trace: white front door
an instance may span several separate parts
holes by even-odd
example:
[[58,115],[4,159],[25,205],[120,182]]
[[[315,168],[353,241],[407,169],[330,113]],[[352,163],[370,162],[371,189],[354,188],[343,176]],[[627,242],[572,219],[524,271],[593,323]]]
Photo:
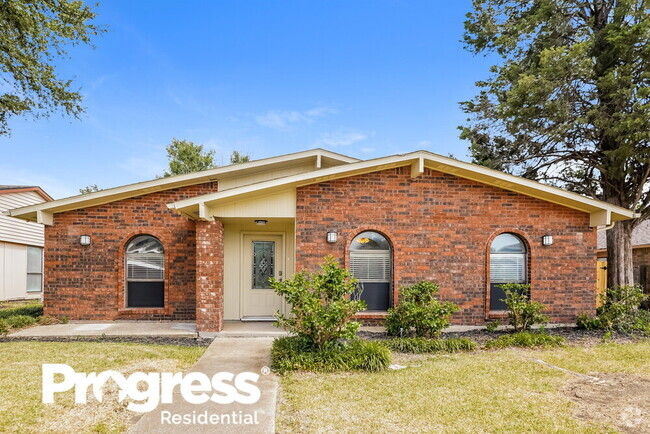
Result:
[[282,297],[276,294],[268,282],[269,278],[284,279],[284,266],[283,235],[266,235],[244,234],[243,239],[243,257],[242,296],[242,318],[259,318],[272,317],[277,311],[282,309],[283,303]]

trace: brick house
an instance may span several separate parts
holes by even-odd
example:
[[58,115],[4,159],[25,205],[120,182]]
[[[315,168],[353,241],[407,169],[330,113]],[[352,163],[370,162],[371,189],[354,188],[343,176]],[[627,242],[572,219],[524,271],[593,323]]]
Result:
[[77,320],[193,320],[199,331],[220,331],[224,320],[268,320],[277,310],[287,311],[284,301],[268,288],[268,277],[284,278],[301,269],[314,269],[328,254],[334,255],[359,278],[369,310],[360,315],[365,321],[380,321],[388,308],[399,300],[399,287],[426,279],[441,285],[441,298],[456,302],[462,309],[452,317],[452,323],[479,325],[504,314],[499,282],[530,282],[532,298],[546,303],[552,322],[572,322],[578,313],[595,311],[596,226],[634,217],[633,212],[556,188],[423,151],[363,161],[318,149],[134,184],[11,210],[12,216],[45,224],[45,314]]

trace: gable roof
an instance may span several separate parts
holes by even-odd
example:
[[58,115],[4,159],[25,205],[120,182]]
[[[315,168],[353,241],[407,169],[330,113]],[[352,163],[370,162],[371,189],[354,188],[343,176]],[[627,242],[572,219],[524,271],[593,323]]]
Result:
[[338,165],[358,162],[358,159],[318,148],[310,150],[252,161],[245,163],[230,165],[193,173],[173,176],[106,189],[91,193],[73,196],[41,204],[23,207],[7,211],[6,214],[26,220],[47,224],[51,219],[52,214],[99,205],[145,194],[214,181],[229,177],[253,173],[262,169],[278,169],[303,162],[313,161],[315,170],[324,165]]
[[[650,220],[645,220],[638,224],[634,229],[632,233],[632,248],[650,247]],[[599,230],[597,234],[597,249],[602,251],[607,249],[606,230]]]
[[38,186],[9,185],[0,185],[0,194],[12,194],[24,192],[28,192],[32,191],[37,193],[46,201],[51,201],[55,200],[40,187]]
[[237,200],[260,194],[272,194],[279,191],[356,175],[410,165],[412,178],[423,173],[425,167],[441,172],[468,179],[537,198],[584,212],[590,214],[590,226],[605,225],[615,221],[637,217],[634,212],[605,202],[586,197],[554,187],[473,164],[425,151],[417,151],[412,153],[391,156],[352,163],[267,181],[204,195],[171,203],[167,206],[191,218],[210,218],[206,214],[208,207],[232,200]]

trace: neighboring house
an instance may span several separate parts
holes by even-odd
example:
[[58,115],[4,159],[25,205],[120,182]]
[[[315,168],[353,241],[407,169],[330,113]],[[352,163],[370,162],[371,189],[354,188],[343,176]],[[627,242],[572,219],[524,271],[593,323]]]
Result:
[[[42,297],[43,279],[43,258],[44,230],[43,225],[29,222],[4,215],[0,215],[0,300],[13,300],[37,298]],[[39,187],[33,186],[0,185],[0,214],[9,209],[43,203],[53,199]]]
[[[650,220],[645,220],[638,225],[633,231],[632,236],[633,260],[633,276],[635,284],[639,285],[646,293],[650,293]],[[597,246],[598,264],[600,270],[606,270],[607,264],[607,243],[605,230],[598,230]],[[598,283],[601,290],[606,286],[606,271],[601,271],[602,280]]]
[[199,331],[220,331],[224,320],[267,320],[278,310],[287,312],[286,303],[269,288],[268,277],[289,278],[296,269],[316,269],[326,255],[333,255],[362,281],[369,310],[359,316],[368,322],[380,321],[398,300],[401,286],[430,279],[441,285],[440,298],[458,303],[460,311],[452,317],[452,323],[480,325],[493,318],[504,317],[503,294],[498,284],[505,282],[531,283],[531,297],[546,304],[552,322],[572,322],[580,312],[595,312],[596,274],[593,265],[596,258],[596,227],[636,216],[631,211],[539,183],[423,151],[363,161],[319,149],[133,184],[9,211],[12,216],[45,224],[45,313],[77,320],[143,319],[196,321]]

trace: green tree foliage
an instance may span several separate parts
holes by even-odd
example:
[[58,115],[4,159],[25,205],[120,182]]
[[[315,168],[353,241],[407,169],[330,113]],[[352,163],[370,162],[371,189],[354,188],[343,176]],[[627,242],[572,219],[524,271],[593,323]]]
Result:
[[101,189],[96,185],[98,184],[91,184],[93,185],[89,185],[80,189],[79,190],[79,191],[82,195],[100,191]]
[[357,287],[357,282],[348,270],[341,268],[336,260],[332,256],[328,256],[318,272],[310,273],[303,271],[297,273],[290,279],[282,281],[271,279],[271,285],[277,294],[281,295],[291,306],[291,315],[286,316],[277,312],[278,325],[302,338],[307,344],[316,348],[323,348],[329,344],[334,343],[339,339],[353,339],[360,326],[359,322],[351,321],[352,317],[358,312],[366,308],[364,301],[351,299],[350,295],[354,293]]
[[210,169],[217,166],[214,160],[215,150],[203,151],[203,145],[197,145],[190,141],[186,140],[180,140],[173,138],[171,144],[166,147],[169,161],[169,170],[164,173],[164,177],[190,173]]
[[245,163],[250,161],[250,156],[245,154],[241,154],[237,151],[233,151],[230,157],[230,163],[233,164],[238,164]]
[[[473,0],[473,9],[467,16],[464,39],[467,49],[475,53],[489,54],[499,59],[486,80],[477,82],[480,92],[474,99],[460,104],[470,117],[460,136],[471,141],[471,155],[476,163],[553,184],[642,213],[642,220],[650,216],[650,190],[648,184],[650,163],[650,0],[605,0],[589,1],[567,0]],[[631,232],[637,221],[621,222],[608,232],[608,285],[612,287],[632,283]]]
[[417,337],[437,337],[443,329],[449,325],[449,319],[452,314],[459,310],[458,306],[450,302],[441,302],[436,299],[440,286],[432,282],[423,281],[401,289],[400,301],[396,307],[389,309],[389,313],[386,319],[386,328],[389,335],[395,336],[409,333],[413,328]]
[[67,115],[78,117],[83,111],[81,94],[72,88],[72,81],[58,77],[56,63],[61,60],[70,58],[67,51],[70,47],[83,44],[90,45],[92,37],[106,31],[92,22],[96,17],[92,9],[81,1],[61,0],[5,0],[0,3],[0,76],[2,84],[0,92],[0,135],[9,134],[8,119],[17,115],[47,116],[56,110],[63,110]]

